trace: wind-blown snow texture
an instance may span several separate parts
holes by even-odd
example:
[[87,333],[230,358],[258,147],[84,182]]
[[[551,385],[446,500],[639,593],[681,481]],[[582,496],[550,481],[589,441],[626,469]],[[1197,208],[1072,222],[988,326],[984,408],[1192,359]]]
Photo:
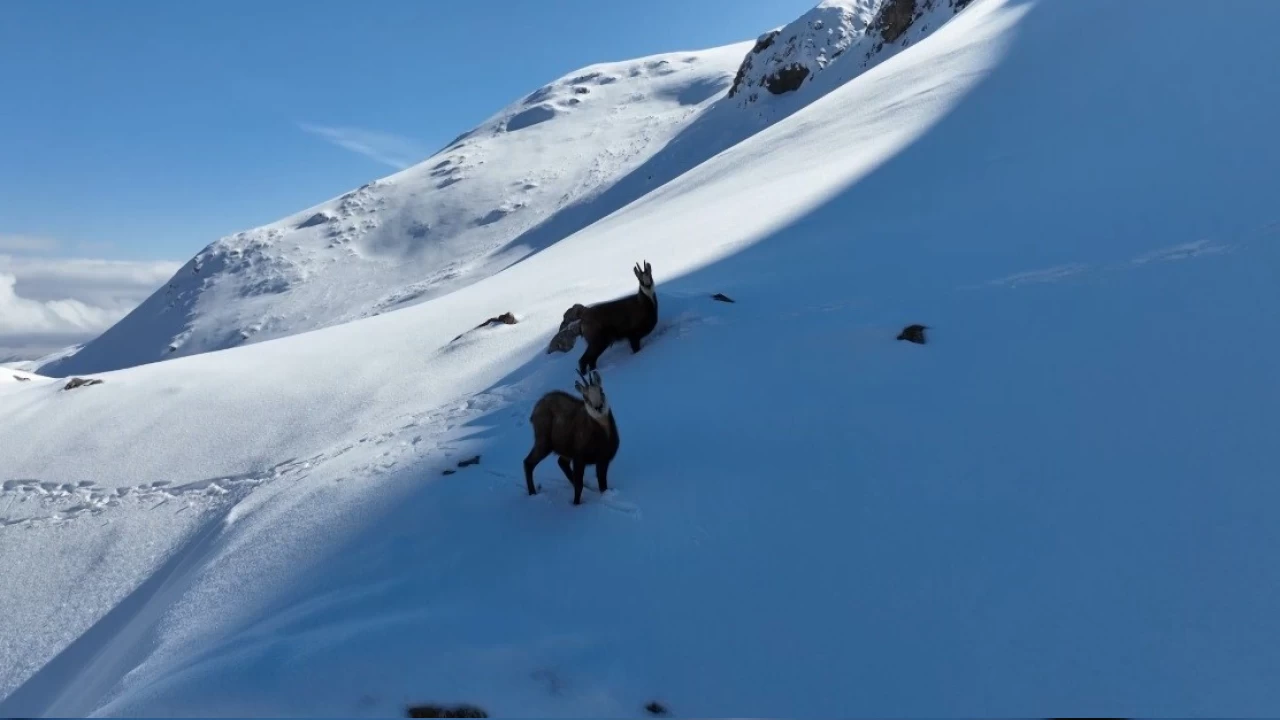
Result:
[[[65,391],[51,378],[0,384],[1,519],[0,715],[389,715],[411,702],[473,702],[500,716],[636,716],[653,699],[686,716],[823,716],[1274,715],[1280,712],[1280,568],[1271,557],[1280,540],[1271,446],[1280,428],[1275,314],[1280,302],[1280,224],[1273,193],[1280,156],[1280,98],[1268,78],[1280,55],[1270,36],[1280,5],[1262,0],[1207,14],[1201,2],[1165,2],[1159,11],[1101,0],[976,0],[943,27],[770,126],[520,263],[413,307],[292,337],[100,375],[104,384]],[[588,491],[580,508],[553,462],[539,467],[540,496],[525,496],[519,466],[531,439],[526,417],[542,391],[570,387],[576,356],[543,354],[566,306],[633,292],[632,262],[653,262],[663,319],[639,355],[616,347],[600,363],[622,440],[607,496]],[[892,339],[913,321],[931,326],[925,346]],[[1187,30],[1221,40],[1210,53],[1187,52]],[[521,322],[455,335],[507,309]],[[480,464],[440,474],[478,452]]]

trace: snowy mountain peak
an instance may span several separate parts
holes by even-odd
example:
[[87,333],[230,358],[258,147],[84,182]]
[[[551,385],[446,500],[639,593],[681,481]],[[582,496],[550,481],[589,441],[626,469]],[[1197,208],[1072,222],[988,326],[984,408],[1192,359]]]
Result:
[[810,104],[942,25],[969,0],[824,0],[798,19],[751,42],[696,52],[678,52],[585,67],[561,77],[509,105],[422,163],[261,227],[224,237],[205,248],[134,312],[75,353],[40,366],[41,373],[57,376],[100,372],[264,341],[376,315],[451,293],[523,260],[657,189],[711,157]]
[[731,98],[744,92],[747,102],[755,102],[761,90],[778,95],[796,90],[808,79],[820,72],[866,34],[883,0],[825,0],[789,24],[761,36],[740,67],[730,92]]
[[588,225],[652,188],[636,182],[592,205],[589,212],[567,212],[602,195],[643,164],[722,96],[748,42],[704,51],[671,53],[586,67],[566,75],[506,107],[422,163],[266,225],[222,238],[203,249],[133,313],[75,354],[41,368],[53,376],[101,372],[282,337],[382,313],[446,294],[490,275]]

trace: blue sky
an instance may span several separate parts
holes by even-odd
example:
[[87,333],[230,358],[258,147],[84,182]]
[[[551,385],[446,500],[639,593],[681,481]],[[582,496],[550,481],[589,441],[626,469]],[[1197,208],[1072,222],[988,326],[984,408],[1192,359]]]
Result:
[[607,0],[495,0],[488,3],[424,0],[193,3],[132,0],[123,2],[7,3],[0,24],[0,225],[0,254],[106,258],[114,260],[184,260],[221,235],[269,222],[426,157],[462,131],[542,84],[584,65],[670,51],[697,49],[744,40],[795,18],[817,0],[648,0],[642,3]]

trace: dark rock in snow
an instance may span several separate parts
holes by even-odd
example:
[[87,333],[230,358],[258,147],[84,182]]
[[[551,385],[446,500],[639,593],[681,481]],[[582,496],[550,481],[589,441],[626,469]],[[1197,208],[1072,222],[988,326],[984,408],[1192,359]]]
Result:
[[460,468],[466,467],[480,463],[480,457],[481,456],[477,455],[467,459],[458,462],[457,466]]
[[518,323],[515,317],[511,312],[507,312],[500,315],[489,319],[477,327],[477,329],[496,324],[501,324],[512,325]]
[[733,299],[722,293],[717,293],[711,296],[711,298],[716,301],[728,303],[736,303]]
[[87,379],[78,377],[72,377],[66,384],[63,389],[68,390],[76,389],[76,388],[102,384],[104,381],[100,379],[92,378]]
[[886,0],[876,18],[873,29],[885,43],[893,43],[903,36],[915,22],[924,16],[925,12],[946,6],[958,12],[970,4],[971,0]]
[[885,42],[894,42],[905,33],[916,17],[915,8],[916,0],[888,0],[881,9],[876,21],[875,28]]
[[776,37],[780,33],[780,29],[776,29],[760,36],[757,41],[740,66],[728,94],[732,98],[740,89],[747,73],[753,65],[754,58],[772,45]]
[[21,382],[28,382],[32,378],[17,375],[13,375],[14,380]]
[[485,711],[475,706],[465,704],[453,706],[446,706],[430,704],[410,706],[407,710],[406,716],[412,718],[485,718],[489,717]]
[[409,236],[415,239],[422,239],[427,237],[430,231],[430,225],[420,221],[415,221],[409,226],[408,231]]
[[[493,317],[476,326],[473,330],[477,330],[494,325],[501,324],[510,325],[517,324],[517,319],[510,311],[497,316]],[[454,342],[462,337],[467,333],[463,333],[453,339]]]
[[666,716],[670,715],[670,711],[665,706],[660,703],[654,701],[646,704],[645,709],[650,715],[657,716]]
[[442,471],[442,475],[448,476],[451,475],[456,474],[456,470],[454,469],[446,469]]
[[796,62],[774,72],[764,78],[764,84],[771,93],[778,95],[793,91],[799,88],[809,74],[809,68]]
[[913,343],[922,344],[926,343],[925,335],[924,331],[929,327],[918,324],[913,324],[908,326],[897,336],[897,340],[906,340]]

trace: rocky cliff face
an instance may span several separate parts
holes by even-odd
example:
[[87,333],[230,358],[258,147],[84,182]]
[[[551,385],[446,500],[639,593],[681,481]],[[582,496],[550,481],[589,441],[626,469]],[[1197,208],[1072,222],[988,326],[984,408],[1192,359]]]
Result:
[[972,0],[825,0],[790,24],[761,35],[740,66],[728,95],[744,108],[769,97],[794,93],[823,74],[833,72],[839,77],[825,84],[828,89],[849,79],[936,29],[969,4]]
[[787,25],[762,35],[743,61],[730,92],[730,97],[742,97],[744,103],[755,102],[762,91],[777,95],[795,91],[807,80],[822,72],[851,47],[862,39],[870,27],[883,0],[824,0],[814,8]]

